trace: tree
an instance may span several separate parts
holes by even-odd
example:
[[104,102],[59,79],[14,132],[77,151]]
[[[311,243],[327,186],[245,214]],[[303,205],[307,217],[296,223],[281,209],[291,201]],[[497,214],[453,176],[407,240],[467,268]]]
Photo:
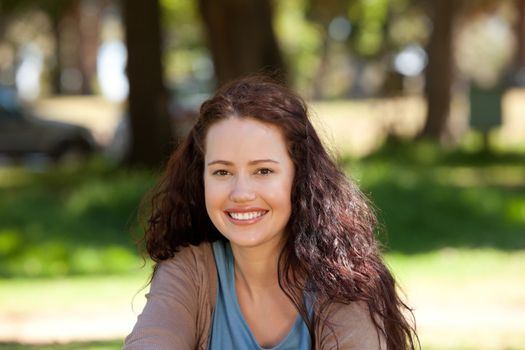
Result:
[[425,74],[425,94],[427,101],[427,116],[425,124],[420,136],[436,139],[443,139],[447,132],[446,128],[450,113],[451,95],[451,89],[453,78],[453,57],[452,53],[453,29],[453,25],[455,10],[454,0],[441,0],[439,1],[431,1],[430,12],[433,26],[427,47],[428,57],[428,64]]
[[[103,1],[67,0],[48,0],[39,2],[41,8],[48,14],[52,25],[55,42],[55,64],[52,74],[54,93],[93,94],[92,84],[96,73],[96,60],[97,50],[100,43],[99,36],[100,15],[104,6]],[[80,73],[74,84],[64,84],[62,77],[66,69],[73,69]]]
[[[58,94],[67,93],[78,93],[89,94],[93,93],[91,84],[96,72],[96,56],[99,43],[98,32],[100,13],[106,0],[89,1],[83,0],[41,0],[37,2],[30,0],[3,0],[0,4],[0,16],[13,15],[19,15],[25,12],[35,10],[43,11],[47,16],[51,24],[55,47],[54,63],[51,68],[51,84],[54,92]],[[64,86],[62,79],[64,71],[69,68],[81,74],[73,80],[73,87]],[[0,35],[4,34],[2,28],[8,20],[2,18],[0,29]]]
[[266,73],[282,78],[286,78],[286,70],[272,26],[273,13],[270,0],[252,0],[248,1],[230,0],[199,0],[199,11],[206,29],[217,80],[220,85],[229,80],[251,73]]
[[[453,34],[455,18],[460,14],[465,15],[481,11],[489,13],[508,0],[464,0],[460,1],[448,0],[435,1],[431,0],[422,0],[427,6],[433,27],[427,47],[428,63],[425,73],[425,93],[427,101],[427,116],[425,124],[420,136],[444,141],[452,135],[448,127],[451,99],[452,99],[451,88],[454,78],[454,64],[452,51],[453,45]],[[525,6],[523,0],[516,0],[519,8]]]
[[350,2],[346,0],[309,0],[307,3],[306,14],[306,18],[315,23],[316,23],[319,29],[322,33],[322,42],[319,51],[319,64],[316,72],[314,76],[312,96],[315,99],[321,99],[324,95],[325,79],[324,79],[329,71],[330,62],[329,61],[332,45],[332,40],[329,34],[329,26],[332,20],[337,16],[346,16]]
[[61,76],[63,65],[63,61],[61,33],[61,28],[60,24],[65,16],[67,7],[71,5],[71,1],[65,0],[53,1],[46,7],[47,13],[50,19],[55,43],[55,58],[53,67],[51,73],[51,83],[54,93],[59,94],[63,92],[61,80]]
[[165,160],[170,151],[171,131],[171,125],[167,109],[167,94],[164,86],[161,47],[160,8],[158,0],[127,0],[123,1],[127,50],[128,52],[127,72],[129,83],[129,118],[131,134],[131,149],[126,161],[130,164],[135,165],[157,166]]
[[[525,70],[525,0],[516,0],[517,11],[518,15],[518,19],[516,25],[517,52],[516,53],[516,63],[515,61],[516,69],[519,71]],[[525,72],[521,73],[525,75]],[[525,78],[521,79],[525,80]]]

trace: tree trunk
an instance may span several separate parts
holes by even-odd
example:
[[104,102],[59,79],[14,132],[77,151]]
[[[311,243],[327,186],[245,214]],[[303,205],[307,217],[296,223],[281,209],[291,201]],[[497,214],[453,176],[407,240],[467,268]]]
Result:
[[451,89],[453,78],[452,34],[453,30],[454,5],[453,0],[440,0],[438,1],[432,1],[432,18],[433,28],[428,45],[428,55],[429,59],[425,74],[426,81],[425,90],[428,111],[425,125],[420,136],[434,139],[443,140],[447,133],[447,123],[449,119],[451,100]]
[[[87,95],[92,93],[91,84],[92,76],[83,63],[88,61],[93,54],[96,55],[96,51],[91,53],[86,52],[84,49],[88,43],[84,42],[87,38],[83,35],[82,21],[83,22],[82,4],[83,0],[75,0],[73,1],[64,1],[62,10],[60,15],[59,29],[61,33],[58,38],[61,41],[59,45],[62,65],[60,73],[61,89],[63,93],[74,94],[83,94]],[[98,25],[90,29],[90,36],[94,34],[98,31]]]
[[171,125],[167,109],[167,96],[163,81],[161,50],[160,8],[158,0],[124,0],[124,13],[127,48],[128,52],[127,71],[129,82],[129,118],[131,134],[131,148],[127,158],[127,163],[131,165],[159,166],[167,157],[170,151],[171,131]]
[[83,78],[81,90],[81,94],[93,94],[92,84],[96,74],[97,69],[96,64],[98,49],[100,45],[100,38],[99,31],[101,19],[101,14],[103,7],[103,2],[100,0],[80,0],[78,11],[79,43],[79,69]]
[[517,0],[516,3],[518,15],[518,20],[516,26],[516,35],[517,45],[516,60],[515,64],[518,71],[525,70],[525,0]]
[[256,73],[266,74],[285,80],[286,72],[283,61],[272,26],[272,14],[271,1],[265,0],[199,0],[199,11],[206,29],[209,43],[214,63],[216,77],[219,85],[225,82],[247,74]]
[[54,92],[58,94],[81,94],[85,79],[80,68],[80,62],[81,56],[78,49],[80,41],[78,22],[79,15],[78,10],[79,5],[78,0],[72,1],[60,1],[47,9],[52,23],[55,40],[55,49],[56,61],[52,73],[52,84]]
[[55,59],[54,64],[51,69],[51,85],[53,93],[57,95],[62,94],[61,74],[63,65],[61,51],[62,53],[61,37],[60,24],[60,20],[56,15],[51,17],[53,35],[55,42]]

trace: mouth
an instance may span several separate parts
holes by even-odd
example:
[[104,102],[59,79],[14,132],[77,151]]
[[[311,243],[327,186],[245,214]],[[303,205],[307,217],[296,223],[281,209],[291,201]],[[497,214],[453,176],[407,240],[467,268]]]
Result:
[[247,211],[239,212],[229,211],[225,211],[228,217],[238,222],[245,222],[247,223],[256,221],[266,214],[269,210],[256,210],[252,211]]

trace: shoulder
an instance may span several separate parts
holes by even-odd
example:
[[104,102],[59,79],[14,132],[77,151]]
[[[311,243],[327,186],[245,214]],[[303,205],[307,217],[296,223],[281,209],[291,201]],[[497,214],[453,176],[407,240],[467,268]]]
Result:
[[158,289],[157,287],[177,288],[175,289],[185,288],[190,289],[195,288],[199,288],[204,295],[210,292],[211,296],[217,285],[217,274],[211,244],[207,242],[203,242],[197,246],[191,245],[182,248],[171,258],[160,262],[157,266],[151,282],[151,289]]
[[145,306],[131,334],[125,339],[125,350],[164,349],[193,349],[197,348],[204,349],[207,342],[212,316],[216,284],[216,272],[214,268],[213,254],[209,243],[203,243],[198,246],[189,246],[181,248],[173,257],[158,264],[153,277]]
[[211,243],[207,242],[203,242],[197,246],[191,245],[181,247],[179,251],[175,253],[173,257],[159,263],[155,272],[152,284],[168,280],[180,280],[181,275],[185,275],[187,281],[199,284],[208,279],[216,274],[215,269],[215,265]]
[[213,255],[212,250],[212,244],[208,242],[203,242],[198,245],[191,245],[179,247],[179,249],[172,258],[162,261],[159,265],[171,266],[171,267],[179,265],[187,265],[190,267],[197,267],[202,264],[207,262]]
[[349,304],[331,303],[319,316],[319,323],[316,330],[320,349],[351,349],[382,350],[386,349],[384,338],[373,322],[367,305],[363,302],[353,302]]

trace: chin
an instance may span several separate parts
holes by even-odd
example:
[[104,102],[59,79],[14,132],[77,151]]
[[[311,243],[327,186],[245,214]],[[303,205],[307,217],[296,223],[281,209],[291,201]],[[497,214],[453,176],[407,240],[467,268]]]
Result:
[[268,246],[272,245],[276,245],[281,240],[280,235],[260,237],[253,237],[255,236],[250,237],[246,234],[243,234],[240,238],[239,235],[231,235],[225,236],[230,242],[233,245],[244,248],[252,248]]

